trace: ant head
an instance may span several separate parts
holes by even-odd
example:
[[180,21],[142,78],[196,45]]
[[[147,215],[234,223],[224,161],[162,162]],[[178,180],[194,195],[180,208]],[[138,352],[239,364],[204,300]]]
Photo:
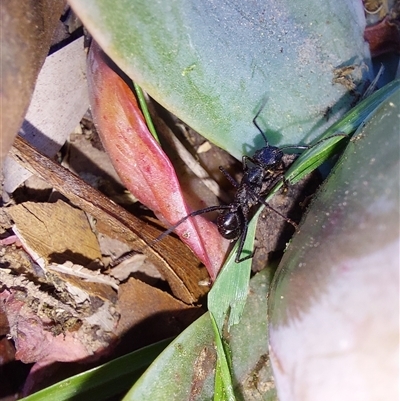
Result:
[[282,161],[283,153],[281,149],[277,147],[268,145],[258,150],[253,155],[252,159],[261,166],[265,168],[269,168],[274,166]]
[[242,231],[243,221],[243,217],[238,209],[233,211],[229,211],[218,216],[217,221],[218,230],[223,237],[230,240],[235,240],[241,235]]

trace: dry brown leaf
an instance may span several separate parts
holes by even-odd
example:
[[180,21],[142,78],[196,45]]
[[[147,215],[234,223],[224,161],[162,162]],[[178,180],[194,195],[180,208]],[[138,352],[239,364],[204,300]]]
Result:
[[135,348],[153,343],[167,337],[177,335],[192,322],[205,312],[197,307],[189,306],[158,289],[150,286],[137,279],[130,278],[128,282],[120,285],[118,307],[121,317],[116,330],[117,337],[123,337],[127,335],[135,342]]
[[62,263],[69,261],[82,265],[86,265],[93,260],[100,259],[101,255],[97,239],[90,226],[85,213],[78,209],[72,207],[62,200],[59,200],[55,203],[43,203],[27,202],[7,208],[7,212],[13,220],[15,225],[14,229],[25,248],[31,256],[38,255],[32,258],[44,269],[50,262]]

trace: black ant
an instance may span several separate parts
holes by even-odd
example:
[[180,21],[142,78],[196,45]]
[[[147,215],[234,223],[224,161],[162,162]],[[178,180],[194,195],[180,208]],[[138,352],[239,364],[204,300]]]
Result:
[[235,260],[237,264],[253,257],[254,251],[251,254],[241,258],[252,210],[255,205],[262,204],[279,215],[297,229],[297,224],[274,209],[262,198],[283,176],[288,167],[284,163],[282,159],[284,155],[283,150],[288,148],[305,150],[320,143],[325,140],[331,138],[325,138],[310,146],[293,145],[293,146],[278,147],[270,145],[265,134],[256,122],[265,104],[264,103],[252,121],[255,126],[261,134],[265,142],[265,146],[254,153],[253,156],[242,156],[243,176],[239,184],[222,166],[218,167],[228,180],[236,189],[236,193],[232,202],[227,205],[212,206],[192,212],[180,220],[157,238],[156,241],[159,241],[174,230],[181,224],[189,218],[214,211],[219,211],[221,212],[217,218],[217,226],[220,233],[223,237],[232,241],[239,239],[239,244]]

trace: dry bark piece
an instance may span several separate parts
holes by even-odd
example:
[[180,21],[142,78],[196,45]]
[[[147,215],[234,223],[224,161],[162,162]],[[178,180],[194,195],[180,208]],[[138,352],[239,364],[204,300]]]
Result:
[[365,29],[364,36],[365,40],[369,43],[370,49],[372,56],[378,56],[384,54],[393,52],[395,53],[399,53],[400,45],[400,26],[399,17],[397,17],[397,24],[395,21],[391,21],[389,17],[387,17],[375,25],[370,26]]
[[176,238],[169,236],[160,242],[153,242],[164,230],[146,223],[132,215],[124,209],[114,203],[102,194],[85,183],[79,178],[52,160],[41,154],[20,137],[17,137],[11,151],[12,156],[27,169],[45,179],[56,189],[65,196],[74,204],[92,216],[97,220],[96,229],[113,238],[117,238],[126,243],[135,250],[143,252],[157,267],[168,282],[174,295],[186,303],[194,303],[207,292],[207,288],[198,284],[208,276],[205,268],[200,268],[199,263],[189,249]]
[[46,275],[47,278],[52,277],[51,282],[56,287],[59,292],[70,293],[74,294],[76,298],[80,298],[81,302],[88,300],[92,297],[97,297],[103,301],[110,301],[116,304],[117,300],[116,292],[114,290],[118,291],[118,282],[112,278],[97,271],[94,272],[79,265],[75,265],[69,262],[62,265],[56,264],[51,264],[48,268]]
[[7,208],[7,212],[11,217],[15,224],[15,228],[21,241],[24,245],[26,249],[31,249],[34,255],[38,255],[39,259],[37,262],[44,269],[50,262],[62,263],[69,261],[77,264],[86,265],[93,260],[100,259],[101,255],[97,239],[91,228],[84,212],[69,205],[61,199],[54,203],[43,203],[27,202]]
[[[253,260],[252,271],[259,271],[277,261],[281,258],[283,253],[295,230],[289,223],[272,210],[265,208],[260,217],[257,223],[255,254]],[[318,173],[314,173],[309,175],[294,185],[289,185],[278,192],[268,202],[268,204],[283,215],[289,218],[296,223],[300,223],[303,214],[307,208],[308,203],[322,181]],[[285,161],[292,161],[295,159],[294,155],[284,155]]]

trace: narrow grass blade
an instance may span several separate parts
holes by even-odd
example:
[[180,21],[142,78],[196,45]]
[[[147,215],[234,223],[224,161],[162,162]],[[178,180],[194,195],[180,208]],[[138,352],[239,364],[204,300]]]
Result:
[[71,400],[78,401],[103,400],[127,391],[153,361],[167,346],[173,340],[171,339],[164,340],[121,357],[97,367],[67,379],[22,399],[24,401],[56,401]]
[[[239,323],[240,318],[247,299],[249,285],[251,265],[251,258],[240,263],[236,263],[235,260],[238,244],[236,243],[208,295],[208,308],[214,317],[218,329],[221,335],[225,321],[227,321],[227,330],[233,325]],[[245,252],[251,253],[254,247],[254,242],[257,219],[261,210],[260,209],[249,224],[248,231],[244,247]]]
[[229,356],[225,351],[220,334],[219,329],[216,323],[214,316],[210,312],[210,316],[214,332],[217,352],[217,364],[215,378],[215,388],[214,401],[235,401],[236,399],[234,394],[232,380],[231,371],[229,367],[231,365],[231,361],[228,361]]
[[133,83],[133,84],[139,103],[142,112],[146,122],[148,128],[150,132],[156,140],[160,143],[158,136],[150,115],[147,105],[143,90],[142,90],[140,86],[134,82]]

